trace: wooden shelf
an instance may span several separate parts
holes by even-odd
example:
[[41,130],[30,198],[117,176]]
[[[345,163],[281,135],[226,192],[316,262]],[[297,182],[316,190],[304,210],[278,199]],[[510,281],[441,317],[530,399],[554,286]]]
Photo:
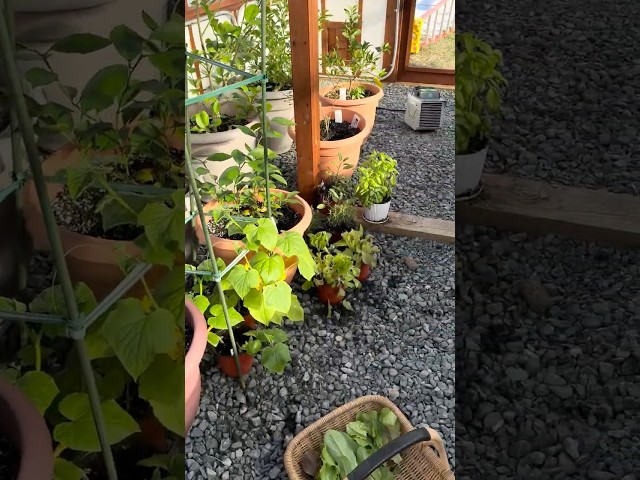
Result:
[[362,217],[362,208],[358,208],[356,219],[366,229],[375,232],[414,238],[419,238],[452,244],[455,242],[455,222],[451,221],[416,216],[394,212],[389,212],[389,221],[383,224],[373,224],[365,221]]
[[634,247],[640,247],[640,198],[632,195],[611,193],[607,191],[555,185],[539,181],[521,179],[505,175],[484,175],[482,179],[484,189],[479,197],[471,201],[459,202],[456,206],[456,217],[460,223],[478,224],[511,230],[543,234],[556,234],[580,240],[596,241]]

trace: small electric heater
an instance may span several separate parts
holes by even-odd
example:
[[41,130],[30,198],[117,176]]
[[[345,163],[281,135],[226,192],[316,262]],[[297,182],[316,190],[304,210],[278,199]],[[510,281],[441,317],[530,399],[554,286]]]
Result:
[[421,131],[433,131],[442,128],[444,107],[446,100],[440,97],[440,92],[434,88],[424,87],[416,87],[408,94],[407,105],[404,117],[404,121],[414,130]]

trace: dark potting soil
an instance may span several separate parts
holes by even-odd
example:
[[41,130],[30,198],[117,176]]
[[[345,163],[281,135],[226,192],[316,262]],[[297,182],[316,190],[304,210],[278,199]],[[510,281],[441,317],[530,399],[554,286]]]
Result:
[[350,122],[345,122],[337,123],[332,118],[329,122],[329,132],[327,132],[326,125],[324,121],[321,122],[321,141],[336,141],[350,138],[356,135],[361,131],[356,128],[351,126]]
[[185,324],[185,355],[189,350],[191,346],[193,340],[194,330],[193,332],[193,328],[188,322],[186,323]]
[[[228,356],[232,355],[231,352],[231,342],[228,333],[225,331],[220,334],[221,340],[217,347],[214,348],[215,355]],[[239,347],[243,345],[249,338],[244,334],[250,331],[250,328],[243,324],[241,324],[233,328],[234,336],[236,343]],[[238,353],[244,353],[243,351]]]
[[5,480],[16,480],[18,476],[21,457],[19,451],[3,432],[0,430],[0,479]]
[[95,211],[96,207],[102,200],[105,194],[104,190],[95,188],[87,188],[75,200],[71,198],[67,187],[65,186],[63,191],[59,192],[52,204],[53,211],[58,225],[80,234],[111,240],[130,241],[135,239],[144,232],[143,228],[133,225],[120,225],[105,232],[102,225],[102,219]]
[[[138,178],[138,173],[147,169],[153,171],[153,179],[146,181],[139,182],[139,184],[152,185],[159,182],[163,188],[184,188],[184,179],[185,177],[184,168],[180,168],[180,173],[176,175],[174,172],[163,172],[157,170],[157,161],[153,158],[147,156],[140,155],[130,158],[128,165],[128,175],[131,178]],[[170,148],[169,153],[172,165],[184,166],[185,160],[185,151],[172,148]],[[125,166],[120,164],[116,168],[113,177],[109,181],[122,182],[121,177],[127,173]]]
[[[332,99],[339,99],[339,94],[340,94],[339,90],[334,90],[330,92],[329,92],[323,96]],[[363,98],[367,98],[372,96],[375,94],[374,93],[367,89],[365,89]]]
[[[281,232],[289,230],[299,223],[301,219],[301,215],[297,212],[287,205],[283,205],[280,210],[281,216],[275,220],[279,232]],[[209,221],[208,226],[210,233],[220,238],[235,240],[240,240],[244,237],[241,234],[229,235],[226,227],[227,227],[228,222],[223,223],[222,221],[216,223],[213,219]]]
[[[191,130],[192,134],[210,133],[223,132],[228,131],[236,127],[234,125],[238,125],[238,121],[235,117],[223,115],[221,117],[221,124],[214,128],[215,127],[210,126],[207,132],[202,132]],[[194,119],[190,119],[190,127],[194,128],[193,127],[197,125]],[[244,126],[247,122],[243,122]]]

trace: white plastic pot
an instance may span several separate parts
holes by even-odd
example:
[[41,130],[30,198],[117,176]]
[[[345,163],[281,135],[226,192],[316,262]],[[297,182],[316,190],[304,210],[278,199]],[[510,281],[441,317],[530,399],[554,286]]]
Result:
[[374,204],[369,207],[365,207],[363,210],[363,216],[366,221],[377,223],[386,220],[388,217],[391,202],[390,201],[383,204]]
[[[267,114],[267,118],[270,120],[277,117],[281,117],[293,121],[294,117],[294,113],[293,90],[283,90],[285,91],[267,92],[266,96],[267,102],[271,104],[271,109]],[[292,139],[288,134],[288,127],[277,123],[271,123],[271,128],[282,135],[278,138],[267,138],[267,144],[268,148],[279,154],[285,153],[289,151],[293,143]]]
[[488,148],[486,146],[484,149],[470,154],[455,156],[455,195],[459,196],[471,193],[476,189],[479,184],[482,174],[487,155]]

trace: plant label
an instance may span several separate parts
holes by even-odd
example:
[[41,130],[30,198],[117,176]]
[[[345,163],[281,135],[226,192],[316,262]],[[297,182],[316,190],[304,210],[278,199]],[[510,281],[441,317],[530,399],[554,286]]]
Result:
[[360,121],[360,117],[356,114],[355,114],[352,120],[351,125],[352,128],[357,128]]
[[339,91],[339,99],[342,100],[347,100],[347,89],[345,88],[340,88]]
[[336,110],[334,116],[335,123],[342,123],[343,121],[342,114],[342,110]]

